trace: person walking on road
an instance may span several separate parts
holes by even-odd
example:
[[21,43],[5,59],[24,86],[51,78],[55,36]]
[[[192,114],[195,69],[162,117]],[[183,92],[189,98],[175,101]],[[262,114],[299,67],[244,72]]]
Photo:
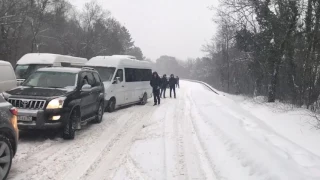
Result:
[[159,105],[160,105],[160,94],[161,78],[159,76],[157,72],[153,72],[151,81],[150,82],[151,87],[152,85],[153,90],[154,102],[154,106]]
[[164,74],[161,80],[161,87],[160,98],[161,98],[163,94],[163,98],[167,98],[165,97],[166,91],[166,87],[167,89],[168,82],[166,74]]
[[179,78],[180,77],[176,76],[176,87],[179,88],[180,88],[179,83]]
[[176,80],[173,74],[172,73],[169,80],[170,92],[170,98],[172,98],[172,90],[174,93],[174,98],[176,98],[176,92],[175,88],[176,84]]

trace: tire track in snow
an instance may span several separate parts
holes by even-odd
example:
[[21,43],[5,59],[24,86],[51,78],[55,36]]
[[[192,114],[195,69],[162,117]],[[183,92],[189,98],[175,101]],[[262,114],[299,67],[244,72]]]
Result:
[[191,116],[191,108],[190,101],[187,89],[181,89],[179,96],[176,100],[172,100],[167,107],[168,109],[166,110],[165,119],[163,123],[164,148],[165,168],[166,179],[209,179],[211,180],[216,179],[215,173],[208,158],[205,154],[203,148],[198,141],[196,132],[193,126]]
[[30,147],[30,143],[34,143],[29,140],[28,141],[22,140],[19,141],[19,151],[15,157],[14,159],[14,163],[19,163],[25,161],[32,156],[34,156],[36,152],[43,151],[44,151],[49,148],[55,144],[55,142],[59,141],[61,139],[56,139],[54,140],[45,140],[41,142],[36,142],[35,141],[34,146]]
[[[130,119],[128,124],[124,127],[122,131],[113,143],[108,146],[101,152],[99,157],[94,161],[86,171],[79,173],[81,174],[76,176],[82,179],[112,179],[114,175],[122,164],[124,158],[130,155],[128,153],[133,143],[133,139],[142,128],[144,124],[148,121],[156,108],[152,107],[146,108],[148,107],[140,107],[141,111],[139,111]],[[139,176],[138,170],[136,172],[138,177],[144,176],[142,171]],[[78,179],[77,177],[73,179]]]
[[[44,149],[39,149],[39,151],[35,151],[30,157],[28,157],[21,162],[18,162],[18,166],[17,171],[12,177],[15,179],[26,179],[31,178],[32,180],[32,175],[36,174],[37,169],[42,167],[46,162],[53,161],[57,158],[61,156],[63,157],[66,151],[70,148],[71,144],[69,141],[65,141],[61,139],[59,141]],[[81,138],[84,136],[78,136],[75,138]],[[30,142],[30,146],[32,146],[32,142]]]
[[[215,146],[223,147],[224,148],[219,150],[224,152],[220,154],[220,156],[224,156],[227,160],[233,159],[235,165],[239,168],[243,168],[243,174],[237,176],[241,177],[249,176],[248,177],[248,179],[252,179],[253,178],[249,178],[251,176],[257,171],[258,166],[259,165],[244,159],[244,157],[249,156],[238,146],[239,145],[235,142],[222,131],[217,125],[213,124],[207,120],[206,119],[202,114],[198,113],[199,111],[200,110],[195,110],[195,114],[196,113],[202,117],[203,118],[197,118],[197,120],[201,121],[205,124],[210,128],[210,134],[212,134],[215,140],[214,143]],[[217,172],[219,179],[233,180],[231,179],[233,178],[230,179],[227,174],[218,170],[219,172],[218,174]],[[224,167],[219,165],[219,162],[217,165],[218,169],[222,171],[224,170]],[[203,140],[200,140],[201,144],[205,147],[207,146],[207,142],[206,144]],[[212,151],[206,155],[210,160],[212,156]],[[212,162],[212,167],[216,167],[217,166],[213,163]],[[268,177],[267,179],[271,178],[277,179],[276,177]],[[264,168],[262,171],[266,171]],[[246,169],[249,168],[249,171]],[[197,130],[200,131],[200,129]],[[236,174],[235,171],[234,174]]]
[[216,179],[216,177],[214,169],[211,165],[210,160],[205,154],[205,152],[203,148],[200,144],[198,139],[197,132],[196,132],[192,122],[192,115],[191,110],[192,112],[191,102],[189,94],[190,89],[185,89],[180,93],[183,93],[183,98],[179,100],[179,107],[184,107],[179,109],[177,114],[178,124],[181,127],[178,129],[180,139],[182,139],[184,157],[185,165],[185,170],[187,173],[186,179],[208,179],[212,180]]
[[101,154],[105,149],[107,147],[113,145],[116,140],[120,138],[119,137],[123,128],[129,124],[130,124],[130,119],[135,116],[135,113],[133,113],[129,115],[122,115],[118,120],[118,124],[114,127],[109,127],[106,129],[104,129],[102,134],[101,134],[99,138],[95,139],[95,141],[79,159],[74,162],[75,166],[70,169],[71,170],[65,172],[61,179],[80,179],[87,171],[99,158]]
[[[183,98],[178,98],[178,99],[175,103],[174,111],[175,113],[173,117],[173,125],[175,133],[176,141],[177,155],[178,155],[176,164],[178,171],[178,175],[179,179],[189,179],[187,168],[187,159],[188,154],[186,154],[185,134],[185,133],[189,133],[185,127],[183,125],[185,120],[185,104],[183,100],[180,100]],[[185,98],[185,93],[181,91],[181,97]],[[191,171],[193,174],[196,169],[192,170],[194,171]]]
[[188,164],[187,162],[188,167],[187,167],[189,172],[195,170],[196,168],[197,172],[197,173],[191,175],[193,176],[188,178],[193,179],[205,179],[212,180],[217,179],[217,174],[215,170],[215,168],[211,160],[207,154],[206,150],[199,140],[198,132],[196,130],[193,123],[194,117],[193,119],[192,108],[192,102],[190,96],[190,90],[188,90],[185,94],[185,108],[184,112],[187,112],[184,117],[185,121],[182,124],[186,132],[184,134],[184,139],[186,143],[188,145],[185,150],[190,155],[186,156],[189,158]]
[[165,111],[165,115],[163,123],[163,132],[164,158],[164,169],[165,179],[177,179],[180,175],[179,169],[180,169],[179,161],[179,157],[177,147],[178,149],[177,136],[177,129],[176,118],[172,119],[174,117],[176,110],[176,106],[175,101],[169,100],[172,102],[168,105],[167,106],[167,110]]
[[[103,131],[108,130],[107,128],[111,125],[115,124],[116,121],[109,122],[108,120],[113,118],[120,113],[116,113],[112,115],[114,117],[104,117],[104,121],[98,125],[94,124],[89,127],[84,128],[84,129],[77,133],[75,140],[69,141],[62,140],[54,144],[43,151],[36,152],[33,156],[18,164],[18,172],[12,176],[15,179],[37,179],[39,176],[45,179],[56,179],[65,171],[69,170],[74,165],[74,161],[81,157],[95,140],[96,138],[100,136]],[[60,166],[52,166],[52,164],[57,164]],[[129,115],[133,112],[128,111]],[[123,114],[120,118],[124,116]],[[32,141],[30,145],[32,146]]]
[[166,118],[168,111],[168,107],[170,106],[166,106],[165,113],[163,120],[162,126],[162,130],[163,142],[162,140],[163,146],[163,153],[164,161],[163,168],[164,166],[163,173],[164,175],[162,176],[166,177],[163,179],[168,179],[168,169],[171,168],[167,166],[169,166],[168,161],[169,163],[170,159],[167,159],[168,149],[167,141],[166,140],[170,138],[168,135],[168,133],[166,131],[166,120],[165,116]]
[[[125,161],[126,160],[124,164],[128,173],[129,173],[129,178],[135,180],[145,180],[152,179],[146,175],[143,171],[143,169],[139,166],[137,162],[134,161],[130,155],[128,155],[125,157]],[[112,177],[114,177],[113,175]]]

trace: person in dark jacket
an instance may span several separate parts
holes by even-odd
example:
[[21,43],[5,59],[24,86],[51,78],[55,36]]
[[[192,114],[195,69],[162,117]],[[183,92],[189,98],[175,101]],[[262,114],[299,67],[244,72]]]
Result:
[[179,78],[180,77],[176,76],[176,87],[179,88],[180,88],[179,83]]
[[154,106],[158,104],[159,106],[160,104],[160,93],[161,79],[158,74],[157,72],[153,72],[151,81],[150,82],[151,87],[152,85],[153,90],[154,102]]
[[161,98],[163,94],[163,98],[167,98],[165,97],[166,91],[166,87],[167,89],[168,82],[166,74],[164,74],[161,80],[161,89],[160,96]]
[[172,73],[169,80],[170,92],[170,98],[172,98],[172,90],[174,93],[174,98],[176,98],[176,93],[175,88],[176,84],[176,80],[173,74]]

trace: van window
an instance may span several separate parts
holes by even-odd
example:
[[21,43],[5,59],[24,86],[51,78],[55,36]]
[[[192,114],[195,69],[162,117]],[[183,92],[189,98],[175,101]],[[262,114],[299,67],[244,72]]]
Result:
[[27,64],[25,65],[17,65],[15,68],[15,72],[17,79],[26,79],[34,72],[38,69],[41,68],[51,66],[48,64]]
[[135,82],[146,81],[150,81],[152,76],[152,70],[150,69],[141,69],[129,68],[125,68],[125,74],[126,82]]
[[115,77],[115,81],[117,76],[118,78],[119,76],[119,81],[122,82],[123,80],[123,70],[122,69],[118,69],[116,74]]
[[98,70],[99,76],[100,74],[101,79],[103,82],[110,81],[111,81],[116,69],[115,67],[105,67],[89,66],[95,69],[97,72]]
[[8,65],[4,65],[6,66],[0,66],[1,75],[0,77],[0,81],[2,81],[15,80],[15,79],[12,67]]

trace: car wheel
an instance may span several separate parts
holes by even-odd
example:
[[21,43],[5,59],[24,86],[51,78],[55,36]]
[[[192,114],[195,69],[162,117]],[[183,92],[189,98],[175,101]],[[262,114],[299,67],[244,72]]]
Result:
[[77,115],[76,111],[73,111],[71,114],[69,121],[67,122],[64,128],[63,133],[63,138],[66,139],[74,139],[75,135],[76,126],[77,118],[80,118]]
[[114,112],[115,110],[116,103],[115,99],[111,98],[113,99],[110,99],[108,106],[108,112]]
[[0,173],[0,179],[6,179],[8,175],[11,168],[13,155],[13,151],[12,146],[9,140],[9,139],[2,135],[0,135],[0,171],[3,173]]
[[147,99],[148,101],[147,94],[148,93],[144,93],[143,97],[140,103],[142,105],[148,104],[147,103]]
[[104,104],[101,102],[97,111],[96,118],[93,122],[96,123],[101,123],[103,118],[104,112],[103,110]]

